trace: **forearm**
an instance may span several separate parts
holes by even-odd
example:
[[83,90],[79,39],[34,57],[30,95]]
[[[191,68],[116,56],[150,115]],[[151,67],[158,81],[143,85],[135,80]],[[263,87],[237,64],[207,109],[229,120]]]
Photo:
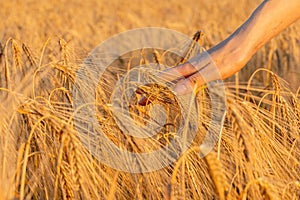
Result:
[[254,53],[259,49],[267,42],[288,26],[300,18],[300,0],[291,0],[287,1],[281,0],[266,0],[255,10],[249,19],[224,41],[212,48],[208,50],[216,64],[219,68],[222,78],[227,78],[242,68],[247,63]]
[[210,81],[222,78],[223,79],[232,75],[243,67],[249,61],[253,54],[272,38],[295,21],[300,18],[300,0],[291,0],[287,1],[281,0],[265,0],[253,13],[248,20],[226,39],[217,45],[208,50],[208,53],[216,65],[209,65],[211,64],[211,59],[204,54],[200,54],[189,60],[190,62],[169,69],[159,76],[162,76],[170,74],[174,74],[178,77],[186,77],[178,81],[174,90],[179,94],[186,94],[194,90],[195,86],[200,86]]

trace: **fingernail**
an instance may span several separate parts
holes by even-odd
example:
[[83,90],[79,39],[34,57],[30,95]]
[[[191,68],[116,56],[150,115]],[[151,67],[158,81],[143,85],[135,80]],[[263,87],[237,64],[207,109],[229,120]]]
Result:
[[188,89],[186,85],[184,84],[180,84],[176,85],[176,87],[174,88],[174,92],[175,92],[180,95],[182,95],[188,93]]

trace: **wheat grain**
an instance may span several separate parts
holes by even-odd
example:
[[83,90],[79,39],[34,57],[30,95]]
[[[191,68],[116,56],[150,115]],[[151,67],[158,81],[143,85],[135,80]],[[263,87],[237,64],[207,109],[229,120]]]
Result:
[[[208,167],[208,171],[211,178],[213,182],[220,199],[220,200],[224,200],[226,199],[227,191],[227,184],[226,179],[224,174],[223,169],[220,162],[214,152],[211,152],[205,156],[204,159]],[[204,146],[203,148],[202,146],[201,153],[206,154],[206,150]]]

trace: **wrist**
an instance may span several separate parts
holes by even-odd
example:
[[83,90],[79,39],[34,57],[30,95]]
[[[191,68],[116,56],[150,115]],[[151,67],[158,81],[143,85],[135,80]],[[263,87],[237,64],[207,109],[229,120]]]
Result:
[[231,36],[217,45],[212,48],[208,50],[208,52],[218,68],[221,75],[222,79],[224,79],[232,75],[241,69],[250,59],[252,55],[251,55],[250,51],[251,47],[246,43],[245,44],[246,39],[243,39],[241,35],[237,35],[235,36]]

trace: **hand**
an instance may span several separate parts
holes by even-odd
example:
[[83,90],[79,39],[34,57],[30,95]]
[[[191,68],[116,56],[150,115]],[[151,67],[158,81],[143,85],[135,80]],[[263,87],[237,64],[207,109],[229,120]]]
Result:
[[174,92],[180,95],[188,94],[196,90],[200,86],[204,85],[204,84],[213,80],[222,79],[221,75],[214,61],[211,57],[207,52],[203,51],[203,52],[197,55],[191,59],[187,62],[176,67],[170,68],[159,74],[159,77],[165,81],[170,81],[175,82]]
[[191,59],[191,61],[167,70],[162,74],[175,74],[179,77],[185,77],[176,84],[174,91],[180,94],[186,94],[191,92],[200,86],[210,81],[218,79],[223,79],[228,77],[239,71],[262,46],[271,39],[291,24],[300,18],[300,14],[299,10],[300,6],[300,0],[290,0],[288,4],[282,0],[265,0],[253,13],[248,20],[244,23],[233,33],[226,39],[217,45],[208,50],[207,54],[202,55],[203,53]]
[[[175,67],[167,69],[162,72],[158,74],[158,79],[163,83],[168,83],[172,82],[175,87],[173,87],[173,91],[178,95],[184,95],[189,93],[193,91],[197,92],[196,90],[199,86],[203,85],[207,82],[214,80],[221,79],[221,76],[219,72],[217,67],[209,54],[205,50],[203,52],[197,55],[185,63]],[[142,97],[139,101],[139,105],[145,106],[153,102],[152,101],[151,98],[146,96],[148,95],[139,89],[135,92],[140,95],[146,95]],[[147,84],[142,87],[148,87]]]
[[[238,29],[222,42],[208,50],[207,54],[199,54],[193,58],[188,62],[165,71],[158,76],[170,81],[177,81],[174,91],[182,95],[192,92],[196,88],[208,82],[213,80],[226,78],[238,71],[249,61],[253,54],[257,52],[263,45],[291,24],[300,18],[300,14],[299,10],[300,6],[300,0],[291,0],[288,2],[281,0],[264,0],[253,13],[248,20],[243,23]],[[143,99],[139,102],[146,102]]]

